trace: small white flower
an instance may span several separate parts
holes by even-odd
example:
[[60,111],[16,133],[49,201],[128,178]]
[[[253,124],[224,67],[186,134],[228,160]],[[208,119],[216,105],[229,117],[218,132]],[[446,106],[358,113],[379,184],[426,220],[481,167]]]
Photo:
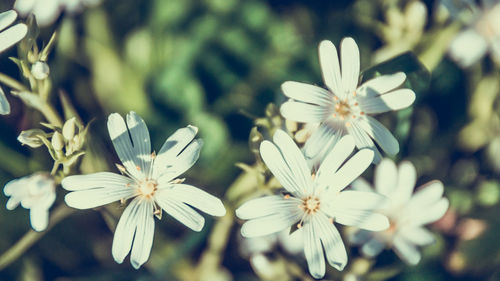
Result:
[[176,178],[189,169],[197,160],[203,143],[201,139],[194,139],[198,129],[192,125],[178,130],[167,139],[157,155],[151,152],[149,132],[143,120],[135,112],[129,112],[126,123],[122,117],[116,113],[111,114],[108,119],[108,130],[115,149],[123,165],[117,165],[120,171],[127,176],[109,172],[102,172],[86,175],[78,175],[65,178],[62,182],[62,187],[71,192],[66,195],[65,200],[69,206],[79,209],[95,208],[115,201],[132,199],[130,203],[125,209],[118,223],[114,236],[112,248],[112,254],[116,262],[121,263],[131,250],[131,264],[137,269],[148,260],[152,246],[154,231],[154,216],[161,217],[162,209],[177,220],[195,231],[201,231],[204,225],[204,218],[195,211],[192,206],[210,215],[219,216],[225,215],[225,208],[219,199],[191,185],[182,184],[182,180]]
[[31,70],[31,72],[34,78],[38,80],[42,80],[46,79],[49,75],[50,71],[50,69],[47,63],[42,61],[37,61],[32,65]]
[[491,7],[486,7],[483,9],[477,8],[475,15],[475,19],[473,23],[470,27],[459,33],[452,41],[449,47],[449,53],[452,59],[456,61],[461,67],[467,68],[482,58],[489,50],[496,61],[500,62],[500,4],[498,3]]
[[312,174],[301,151],[289,136],[283,130],[279,130],[274,134],[273,142],[263,141],[260,147],[260,153],[264,162],[288,193],[284,195],[278,195],[268,196],[251,200],[245,203],[236,210],[236,215],[241,219],[250,220],[243,224],[241,232],[244,237],[253,237],[262,236],[281,231],[295,224],[304,235],[304,251],[311,275],[316,278],[322,278],[325,273],[324,253],[329,264],[339,270],[343,269],[347,262],[347,254],[340,235],[333,222],[348,225],[352,225],[371,230],[385,230],[390,224],[385,216],[371,212],[385,199],[374,192],[342,191],[345,187],[361,174],[369,166],[372,161],[374,153],[369,149],[363,149],[347,160],[355,147],[353,138],[349,136],[342,138],[334,147],[325,159],[314,176]]
[[322,41],[319,46],[319,56],[324,82],[328,90],[312,85],[290,81],[283,83],[282,87],[283,93],[291,99],[284,103],[280,109],[281,113],[285,118],[299,122],[310,123],[321,123],[320,127],[312,134],[304,151],[306,158],[313,158],[330,149],[343,135],[352,135],[358,148],[372,148],[375,152],[374,162],[380,162],[381,156],[372,139],[389,155],[398,154],[399,148],[398,142],[394,137],[382,124],[369,115],[405,108],[411,105],[415,99],[415,93],[409,89],[395,89],[402,85],[406,78],[405,74],[401,72],[390,75],[383,75],[370,80],[358,87],[360,67],[360,62],[358,46],[352,38],[344,38],[341,44],[341,63],[340,65],[336,47],[331,41]]
[[[418,251],[416,246],[423,246],[433,243],[434,239],[432,234],[423,225],[434,222],[441,218],[449,207],[448,199],[442,197],[444,189],[441,181],[431,181],[420,188],[412,195],[416,180],[416,174],[415,167],[408,161],[401,162],[398,169],[391,159],[385,159],[376,167],[374,183],[376,191],[390,199],[379,211],[389,218],[391,225],[388,230],[381,232],[369,232],[361,230],[351,237],[352,242],[356,244],[363,244],[361,250],[364,255],[371,257],[378,255],[386,246],[392,247],[398,256],[408,264],[415,265],[420,261],[421,255]],[[357,190],[373,190],[364,180],[359,179],[352,184]]]
[[14,210],[20,203],[22,207],[30,210],[30,221],[33,229],[40,232],[46,229],[49,221],[49,209],[56,199],[55,186],[54,180],[45,173],[37,173],[27,176],[8,182],[4,188],[4,194],[10,197],[5,207],[9,210]]

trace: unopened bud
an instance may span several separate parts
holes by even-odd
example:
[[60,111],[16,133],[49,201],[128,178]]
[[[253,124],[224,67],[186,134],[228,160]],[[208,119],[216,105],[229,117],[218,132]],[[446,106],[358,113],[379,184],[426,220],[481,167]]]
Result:
[[50,72],[50,69],[47,63],[41,61],[37,61],[32,65],[31,72],[32,74],[35,79],[39,80],[43,80],[47,78]]
[[52,147],[57,151],[62,151],[65,145],[63,136],[61,133],[57,132],[55,132],[51,139]]
[[29,129],[31,130],[26,130],[21,132],[18,137],[17,140],[23,145],[27,145],[33,148],[37,148],[43,145],[43,143],[41,139],[41,137],[45,137],[46,133],[43,131],[39,129]]
[[65,122],[62,129],[62,133],[65,139],[66,140],[68,141],[73,139],[75,135],[76,127],[76,123],[75,125],[76,120],[75,117],[73,117]]

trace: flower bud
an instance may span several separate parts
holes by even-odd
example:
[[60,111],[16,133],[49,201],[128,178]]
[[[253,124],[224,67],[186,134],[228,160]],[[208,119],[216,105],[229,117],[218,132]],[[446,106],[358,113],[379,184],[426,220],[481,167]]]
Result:
[[41,139],[42,137],[45,138],[46,134],[45,132],[39,129],[29,129],[31,130],[26,130],[21,132],[18,137],[17,140],[23,145],[27,145],[33,148],[37,148],[43,145],[43,143]]
[[62,134],[58,132],[55,132],[51,140],[52,146],[55,151],[62,151],[65,145],[64,139]]
[[39,80],[43,80],[47,78],[50,72],[50,69],[47,63],[41,61],[37,61],[32,65],[31,72],[32,74],[35,79]]
[[70,141],[68,140],[72,140],[75,135],[76,127],[76,123],[75,125],[76,120],[75,117],[73,117],[65,122],[64,126],[63,124],[62,133],[63,135],[65,140]]

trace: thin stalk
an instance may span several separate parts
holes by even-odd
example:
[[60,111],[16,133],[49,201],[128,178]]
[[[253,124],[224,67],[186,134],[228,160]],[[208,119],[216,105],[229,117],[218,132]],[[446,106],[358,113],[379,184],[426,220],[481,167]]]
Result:
[[11,88],[15,89],[19,91],[28,91],[28,89],[22,84],[13,78],[9,76],[2,73],[0,73],[0,81]]
[[8,266],[15,261],[35,243],[39,240],[54,226],[59,222],[70,215],[76,211],[69,208],[65,205],[61,205],[55,209],[50,217],[50,223],[48,227],[45,231],[41,232],[37,232],[33,230],[28,231],[20,240],[9,249],[0,256],[0,271]]

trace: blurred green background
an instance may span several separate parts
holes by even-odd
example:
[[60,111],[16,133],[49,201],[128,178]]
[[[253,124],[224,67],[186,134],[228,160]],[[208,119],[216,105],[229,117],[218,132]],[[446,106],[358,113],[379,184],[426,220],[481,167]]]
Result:
[[[430,78],[423,74],[413,77],[422,84],[416,89],[417,99],[411,109],[379,115],[379,119],[399,138],[401,149],[396,160],[409,159],[417,166],[420,184],[436,178],[444,182],[451,207],[445,218],[430,227],[437,235],[437,243],[424,249],[424,258],[417,267],[407,267],[390,251],[383,251],[367,276],[354,274],[365,265],[356,248],[350,248],[350,261],[345,271],[363,280],[500,280],[499,198],[500,148],[499,100],[500,68],[488,56],[464,71],[446,56],[448,43],[464,25],[447,17],[437,1],[420,1],[426,11],[411,8],[415,1],[393,0],[322,1],[207,0],[104,0],[102,4],[74,15],[62,14],[55,24],[41,29],[40,42],[48,42],[53,31],[58,30],[58,42],[48,61],[54,90],[64,90],[86,124],[92,120],[89,150],[82,163],[82,172],[116,169],[111,165],[118,161],[110,143],[105,126],[107,115],[113,112],[126,113],[132,109],[144,118],[150,130],[154,147],[158,150],[166,138],[178,128],[191,124],[197,126],[205,144],[199,161],[186,175],[187,181],[221,197],[241,172],[235,162],[252,164],[255,160],[248,147],[248,137],[255,118],[264,116],[267,103],[282,103],[281,83],[290,80],[322,85],[316,45],[325,38],[337,44],[346,36],[354,37],[360,48],[362,70],[408,50],[412,50],[431,73]],[[220,249],[220,273],[205,272],[197,266],[208,246],[215,221],[207,216],[207,226],[199,233],[192,232],[168,216],[157,222],[152,255],[145,267],[137,271],[126,261],[120,266],[111,258],[111,243],[113,235],[100,211],[80,211],[59,223],[12,265],[0,272],[0,280],[260,280],[249,264],[238,252],[239,222],[230,225],[227,246]],[[15,139],[21,130],[40,127],[41,116],[9,95],[13,113],[0,119],[0,183],[41,170],[50,171],[52,162],[44,147],[36,150],[21,146]],[[0,254],[12,246],[29,228],[28,211],[19,207],[13,212],[0,207]],[[17,55],[15,47],[0,56],[0,71],[19,78],[17,67],[7,57]],[[13,6],[11,0],[0,3],[2,12]],[[330,268],[332,278],[348,280]],[[58,187],[58,204],[62,203],[64,191]],[[61,111],[61,105],[54,95],[53,101]],[[0,204],[5,205],[7,198],[0,195]],[[117,204],[112,206],[119,215],[121,207]],[[283,276],[283,280],[294,280],[299,278]],[[301,258],[296,263],[306,268]]]

